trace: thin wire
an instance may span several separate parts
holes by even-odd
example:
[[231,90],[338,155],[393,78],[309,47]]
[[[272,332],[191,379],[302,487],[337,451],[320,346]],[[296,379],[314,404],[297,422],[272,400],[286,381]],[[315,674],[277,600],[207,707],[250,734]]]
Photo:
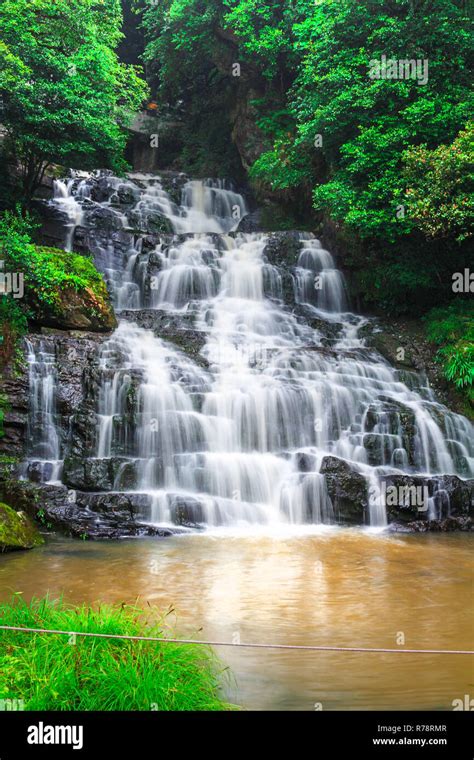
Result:
[[23,632],[53,634],[72,636],[96,637],[127,640],[150,641],[179,644],[190,644],[216,646],[249,648],[316,651],[358,652],[377,653],[432,654],[461,655],[474,655],[474,650],[407,649],[324,646],[279,644],[229,642],[204,640],[182,639],[113,634],[90,632],[81,632],[0,625],[0,630]]

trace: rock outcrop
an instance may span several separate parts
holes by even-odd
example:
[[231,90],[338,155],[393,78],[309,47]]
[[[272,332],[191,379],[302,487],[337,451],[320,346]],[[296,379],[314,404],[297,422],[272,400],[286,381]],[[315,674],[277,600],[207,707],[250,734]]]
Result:
[[33,523],[23,511],[16,511],[6,504],[0,502],[0,553],[8,551],[33,548],[42,544],[44,540]]

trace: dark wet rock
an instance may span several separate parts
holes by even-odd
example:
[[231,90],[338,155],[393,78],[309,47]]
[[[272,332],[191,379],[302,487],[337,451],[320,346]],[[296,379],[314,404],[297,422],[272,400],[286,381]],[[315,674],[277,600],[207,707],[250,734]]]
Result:
[[70,425],[70,433],[69,452],[71,457],[88,457],[93,456],[96,450],[98,437],[97,432],[97,418],[95,412],[91,409],[83,407],[78,409],[71,418]]
[[439,532],[446,532],[461,531],[466,532],[474,530],[474,520],[470,517],[449,517],[441,520],[420,520],[402,523],[396,521],[388,525],[388,531],[395,533],[416,533]]
[[[28,333],[28,339],[37,351],[40,345],[48,352],[55,356],[57,383],[56,408],[56,423],[59,430],[61,448],[64,449],[69,440],[71,417],[76,415],[84,400],[87,390],[86,376],[88,368],[94,364],[99,346],[106,336],[90,332],[66,331],[43,327],[41,333]],[[33,451],[35,440],[35,422],[32,418],[29,428],[28,415],[30,406],[28,368],[26,357],[21,365],[13,371],[5,373],[2,385],[2,391],[6,396],[8,405],[4,425],[5,434],[0,440],[0,455],[23,459],[28,451]],[[82,441],[79,447],[76,436],[72,440],[72,453],[81,456],[92,453],[95,442],[95,416],[91,419],[91,412],[84,408],[81,415],[76,418],[77,433]],[[35,469],[31,472],[35,480]],[[26,344],[22,350],[26,352]],[[37,451],[36,456],[41,456]]]
[[120,230],[123,226],[123,221],[121,216],[114,210],[108,207],[97,205],[95,205],[85,211],[84,216],[86,226],[109,232]]
[[144,520],[143,516],[149,507],[149,497],[144,494],[124,493],[96,494],[88,494],[78,493],[73,509],[67,516],[68,524],[72,526],[73,535],[85,535],[91,539],[118,539],[128,537],[143,537],[147,536],[166,537],[181,532],[180,527],[173,528],[147,524]]
[[318,320],[314,313],[310,313],[309,307],[297,304],[296,291],[296,269],[304,238],[308,235],[295,230],[289,231],[269,232],[267,242],[263,251],[264,259],[272,266],[278,268],[278,273],[281,280],[281,295],[283,302],[299,312],[305,318],[309,317],[322,324],[323,320]]
[[33,483],[40,483],[46,480],[51,480],[53,473],[53,463],[51,462],[37,461],[31,460],[27,462],[25,471],[26,477]]
[[2,373],[2,393],[6,398],[6,407],[3,424],[3,435],[0,439],[0,455],[10,457],[23,458],[26,447],[26,434],[28,423],[29,397],[29,388],[28,375],[26,363],[23,363],[15,369],[9,368]]
[[[34,239],[37,244],[55,248],[62,247],[66,238],[68,229],[68,220],[66,215],[58,208],[50,204],[44,200],[39,201],[34,201],[32,205],[33,210],[37,212],[41,220],[41,229],[35,232]],[[50,190],[48,196],[48,200],[53,196]]]
[[65,486],[39,485],[26,481],[18,480],[7,477],[5,478],[0,475],[0,497],[17,511],[23,511],[31,518],[35,519],[46,528],[54,528],[54,510],[68,502],[68,490]]
[[74,230],[73,241],[73,250],[78,253],[84,254],[88,254],[91,250],[90,243],[90,231],[85,227],[81,225],[77,225]]
[[261,213],[261,209],[257,209],[244,216],[241,220],[237,228],[237,232],[242,233],[252,233],[259,232],[262,228]]
[[135,488],[137,483],[137,477],[136,468],[133,461],[118,457],[106,458],[86,458],[86,459],[67,457],[64,462],[63,473],[62,477],[64,484],[71,488],[86,491],[112,491],[115,487],[127,490]]
[[189,528],[199,528],[204,521],[204,512],[201,504],[199,500],[188,496],[178,495],[169,495],[169,502],[171,521],[176,525]]
[[121,184],[111,196],[111,201],[112,205],[118,205],[126,208],[136,204],[140,196],[139,189],[127,184]]
[[57,371],[57,410],[60,415],[67,417],[75,413],[84,396],[84,376],[87,369],[97,358],[102,342],[107,339],[107,335],[101,336],[88,332],[82,332],[78,331],[49,333],[43,329],[42,334],[51,345],[52,351],[55,355]]
[[[320,333],[322,345],[330,347],[337,341],[341,334],[342,323],[334,322],[323,319],[317,316],[312,308],[305,304],[296,304],[291,308],[292,313],[296,316],[299,322],[309,326]],[[287,303],[290,299],[288,296]]]
[[[474,514],[474,480],[465,480],[453,475],[426,476],[392,473],[388,474],[381,471],[380,480],[385,498],[388,524],[394,526],[391,530],[420,531],[469,530]],[[325,476],[328,493],[334,506],[336,520],[343,524],[368,524],[368,486],[364,476],[348,463],[336,457],[328,456],[323,459],[320,471]],[[432,500],[431,505],[427,511],[428,499]]]
[[182,197],[182,192],[185,184],[188,182],[189,178],[184,172],[162,171],[159,174],[162,186],[168,194],[173,202],[178,206],[180,205]]
[[367,460],[369,464],[376,466],[390,459],[390,444],[394,442],[389,436],[398,436],[397,447],[405,450],[408,457],[408,465],[416,467],[416,448],[417,444],[416,435],[416,419],[413,410],[402,403],[391,398],[380,395],[375,403],[368,406],[363,422],[363,429],[366,433],[363,437],[363,445],[367,453]]
[[264,249],[263,254],[269,263],[279,267],[293,267],[297,265],[298,259],[301,249],[301,233],[297,231],[284,231],[280,232],[273,232],[268,234],[268,241]]
[[112,193],[112,188],[110,182],[109,175],[102,171],[99,176],[92,175],[88,181],[90,198],[95,202],[100,204],[109,200]]
[[46,530],[56,530],[67,535],[84,539],[115,539],[146,536],[165,537],[181,531],[179,527],[175,529],[148,524],[139,517],[147,503],[147,497],[141,494],[83,494],[69,490],[66,486],[38,485],[24,481],[0,481],[0,494],[17,511],[22,511],[34,519]]
[[129,216],[129,222],[131,226],[138,230],[148,233],[172,233],[172,226],[168,218],[155,210],[149,209],[141,214],[137,211],[132,211]]
[[74,250],[82,254],[91,255],[98,270],[104,273],[112,265],[116,268],[120,268],[123,264],[123,257],[129,251],[130,247],[136,239],[139,233],[135,231],[123,228],[119,228],[112,231],[103,229],[99,230],[92,230],[82,226],[76,226],[74,233],[74,237],[73,246]]
[[323,458],[320,471],[325,477],[327,490],[333,505],[336,521],[342,524],[364,525],[369,523],[368,514],[368,491],[366,479],[347,462],[334,456],[328,456]]
[[[465,480],[453,475],[424,476],[416,475],[391,474],[382,476],[381,480],[384,486],[388,522],[397,522],[410,523],[416,521],[426,522],[432,526],[451,518],[474,518],[474,480]],[[427,499],[432,500],[431,509],[426,509],[428,505]]]
[[304,452],[298,452],[295,457],[296,461],[296,466],[300,472],[312,472],[316,470],[317,459],[315,455]]

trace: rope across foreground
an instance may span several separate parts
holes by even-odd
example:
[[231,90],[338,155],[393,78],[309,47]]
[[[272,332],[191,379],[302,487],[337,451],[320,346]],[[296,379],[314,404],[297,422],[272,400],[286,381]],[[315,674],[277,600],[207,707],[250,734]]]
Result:
[[149,641],[176,644],[188,644],[212,646],[284,650],[356,653],[419,654],[466,655],[474,655],[474,650],[413,649],[406,648],[358,647],[325,646],[313,645],[299,645],[268,643],[251,643],[169,638],[134,635],[112,634],[92,632],[69,631],[13,626],[0,625],[0,630],[32,633],[104,638],[139,641]]

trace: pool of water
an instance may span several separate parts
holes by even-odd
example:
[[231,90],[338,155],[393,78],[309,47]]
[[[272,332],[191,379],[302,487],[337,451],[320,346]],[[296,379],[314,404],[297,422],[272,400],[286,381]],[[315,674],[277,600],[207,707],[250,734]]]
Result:
[[[329,529],[309,535],[224,533],[179,536],[163,540],[129,540],[118,542],[80,542],[62,538],[49,538],[45,546],[31,551],[0,556],[0,597],[5,601],[14,592],[22,592],[26,599],[48,593],[73,602],[137,602],[175,610],[169,618],[179,635],[205,639],[245,642],[426,649],[472,649],[474,628],[472,536],[465,534],[444,534],[396,536],[359,530]],[[228,699],[248,709],[297,710],[452,709],[452,700],[474,693],[473,658],[465,655],[336,653],[218,648],[219,656],[233,674],[223,685]]]

